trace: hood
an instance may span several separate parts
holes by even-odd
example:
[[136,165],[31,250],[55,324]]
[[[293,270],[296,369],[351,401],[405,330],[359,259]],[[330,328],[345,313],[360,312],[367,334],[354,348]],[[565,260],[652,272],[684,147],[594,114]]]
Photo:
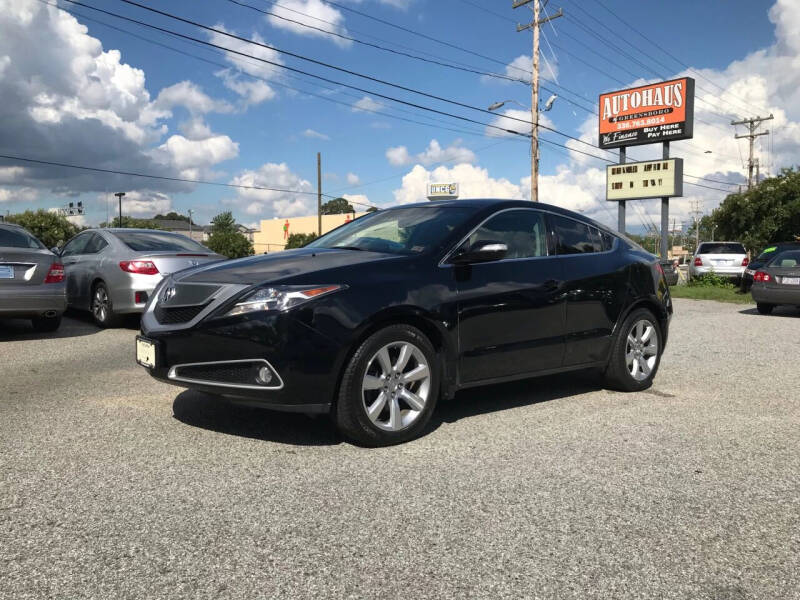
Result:
[[215,263],[211,265],[201,266],[183,271],[175,277],[176,281],[194,283],[226,283],[250,285],[270,282],[330,269],[355,266],[366,263],[403,258],[402,256],[364,251],[317,248],[303,248]]

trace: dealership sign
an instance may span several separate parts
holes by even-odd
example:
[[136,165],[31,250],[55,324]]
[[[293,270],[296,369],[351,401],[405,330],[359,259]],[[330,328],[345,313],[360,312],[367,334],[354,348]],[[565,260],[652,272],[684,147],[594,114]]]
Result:
[[459,188],[458,183],[432,183],[428,185],[428,194],[427,196],[429,200],[446,199],[454,199],[458,197],[459,193]]
[[694,86],[694,79],[686,77],[678,79],[602,94],[599,98],[599,147],[605,149],[693,138]]
[[650,161],[607,165],[607,199],[612,201],[682,196],[683,176],[683,159],[676,158]]

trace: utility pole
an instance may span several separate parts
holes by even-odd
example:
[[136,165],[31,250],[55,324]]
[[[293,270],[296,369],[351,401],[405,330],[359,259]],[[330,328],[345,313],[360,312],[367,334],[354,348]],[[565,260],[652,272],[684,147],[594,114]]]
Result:
[[118,198],[119,204],[119,228],[123,227],[122,220],[122,198],[126,195],[125,192],[118,192],[114,194]]
[[749,138],[748,180],[747,189],[750,190],[753,186],[753,174],[757,159],[754,159],[754,142],[755,138],[761,136],[769,134],[769,130],[757,133],[756,130],[760,126],[761,122],[774,119],[773,113],[768,116],[763,118],[759,116],[738,121],[732,121],[730,125],[747,125],[749,130],[748,134],[741,135],[735,134],[735,139]]
[[[518,24],[517,33],[529,28],[533,30],[532,65],[531,92],[531,114],[532,122],[531,145],[531,201],[538,202],[538,182],[539,160],[538,128],[539,118],[538,100],[539,96],[539,32],[541,25],[559,17],[563,16],[563,10],[559,8],[558,13],[539,19],[540,9],[539,4],[540,0],[513,0],[512,8],[516,9],[533,1],[533,20],[525,25]],[[548,0],[544,0],[542,7],[546,5]]]
[[317,192],[318,200],[318,236],[322,236],[322,215],[321,211],[322,205],[322,189],[321,166],[321,153],[317,152],[317,168],[318,188]]
[[188,210],[189,220],[189,238],[192,239],[192,216],[194,211],[191,209]]

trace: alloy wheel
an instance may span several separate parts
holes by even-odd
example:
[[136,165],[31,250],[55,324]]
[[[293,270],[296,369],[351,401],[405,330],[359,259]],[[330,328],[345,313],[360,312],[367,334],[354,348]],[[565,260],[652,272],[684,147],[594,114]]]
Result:
[[648,378],[655,367],[658,357],[659,346],[658,341],[658,334],[655,324],[645,319],[641,319],[634,323],[627,337],[625,358],[629,374],[637,381],[642,381]]
[[378,350],[369,361],[362,381],[362,402],[368,418],[378,428],[388,431],[398,431],[408,428],[417,420],[428,402],[431,391],[431,374],[430,367],[422,351],[412,343],[402,341],[389,343]]
[[105,322],[107,318],[109,301],[106,289],[103,285],[98,285],[95,290],[92,306],[92,311],[96,319],[100,322]]

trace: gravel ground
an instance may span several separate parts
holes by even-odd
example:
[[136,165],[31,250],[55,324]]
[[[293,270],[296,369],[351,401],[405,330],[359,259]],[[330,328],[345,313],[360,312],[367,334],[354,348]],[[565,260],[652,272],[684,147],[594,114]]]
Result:
[[20,325],[0,325],[0,598],[606,598],[769,599],[800,598],[800,371],[797,366],[800,311],[791,309],[763,318],[750,306],[677,299],[668,347],[653,389],[636,395],[610,392],[575,374],[471,390],[440,406],[428,435],[404,446],[369,451],[340,442],[326,420],[240,408],[154,381],[133,363],[134,327],[99,332],[83,316],[66,319],[57,337],[35,334]]

